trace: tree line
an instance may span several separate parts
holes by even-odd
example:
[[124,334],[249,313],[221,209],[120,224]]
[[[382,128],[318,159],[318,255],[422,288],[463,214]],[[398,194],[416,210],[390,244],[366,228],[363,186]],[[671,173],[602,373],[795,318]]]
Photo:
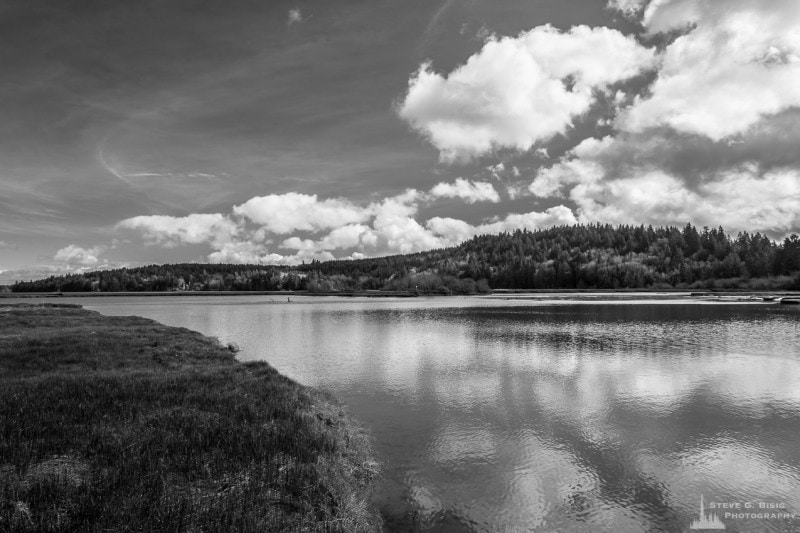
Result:
[[10,288],[15,292],[128,291],[263,291],[282,290],[324,292],[395,290],[425,293],[462,294],[504,289],[653,289],[665,288],[709,289],[713,288],[800,289],[800,238],[795,234],[778,243],[759,233],[740,232],[734,238],[721,228],[665,227],[589,224],[477,236],[457,246],[409,254],[354,260],[317,261],[292,267],[278,266],[222,264],[178,264],[156,265],[56,276],[41,280],[17,283]]

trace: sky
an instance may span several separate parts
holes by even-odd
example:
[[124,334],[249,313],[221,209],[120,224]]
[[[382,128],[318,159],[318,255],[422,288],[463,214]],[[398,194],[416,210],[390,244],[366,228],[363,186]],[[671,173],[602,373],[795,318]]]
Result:
[[317,259],[369,257],[451,246],[478,234],[579,223],[721,226],[730,232],[762,232],[777,240],[800,230],[800,2],[793,0],[304,0],[137,0],[4,0],[0,12],[0,284],[68,272],[155,263],[196,262],[291,264]]

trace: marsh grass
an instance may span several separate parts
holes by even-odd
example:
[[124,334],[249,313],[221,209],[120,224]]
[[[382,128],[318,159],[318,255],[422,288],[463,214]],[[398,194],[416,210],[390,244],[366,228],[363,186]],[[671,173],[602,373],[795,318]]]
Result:
[[75,307],[33,306],[0,306],[0,530],[5,531],[372,531],[380,529],[380,519],[367,503],[372,479],[377,473],[369,437],[330,396],[294,383],[264,363],[237,363],[231,350],[191,330],[167,327],[139,317],[107,317]]

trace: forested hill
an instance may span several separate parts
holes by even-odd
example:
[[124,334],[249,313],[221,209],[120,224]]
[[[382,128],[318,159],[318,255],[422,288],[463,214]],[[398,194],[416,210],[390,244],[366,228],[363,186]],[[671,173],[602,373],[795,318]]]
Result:
[[484,292],[497,288],[514,289],[715,288],[800,289],[800,238],[795,234],[779,243],[761,234],[740,233],[733,238],[722,229],[661,227],[593,225],[572,225],[539,230],[478,236],[455,247],[410,254],[367,259],[318,262],[291,267],[281,266],[218,264],[175,264],[90,272],[15,284],[11,289],[16,292],[219,290],[255,291],[260,290],[306,290],[313,291],[406,290],[420,292],[461,293]]

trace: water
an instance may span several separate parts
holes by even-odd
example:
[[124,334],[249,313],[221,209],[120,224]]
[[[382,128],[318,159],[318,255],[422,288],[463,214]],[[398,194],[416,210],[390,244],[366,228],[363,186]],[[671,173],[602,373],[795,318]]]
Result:
[[[374,498],[386,518],[387,530],[601,532],[686,531],[700,513],[700,495],[729,531],[800,531],[800,517],[732,517],[726,513],[800,513],[800,314],[797,309],[773,304],[695,302],[688,298],[604,302],[491,298],[346,299],[293,297],[291,304],[278,297],[160,297],[84,298],[71,300],[107,314],[135,314],[200,331],[240,345],[242,360],[265,360],[295,380],[332,391],[372,430],[385,472]],[[725,501],[740,510],[712,509]]]

